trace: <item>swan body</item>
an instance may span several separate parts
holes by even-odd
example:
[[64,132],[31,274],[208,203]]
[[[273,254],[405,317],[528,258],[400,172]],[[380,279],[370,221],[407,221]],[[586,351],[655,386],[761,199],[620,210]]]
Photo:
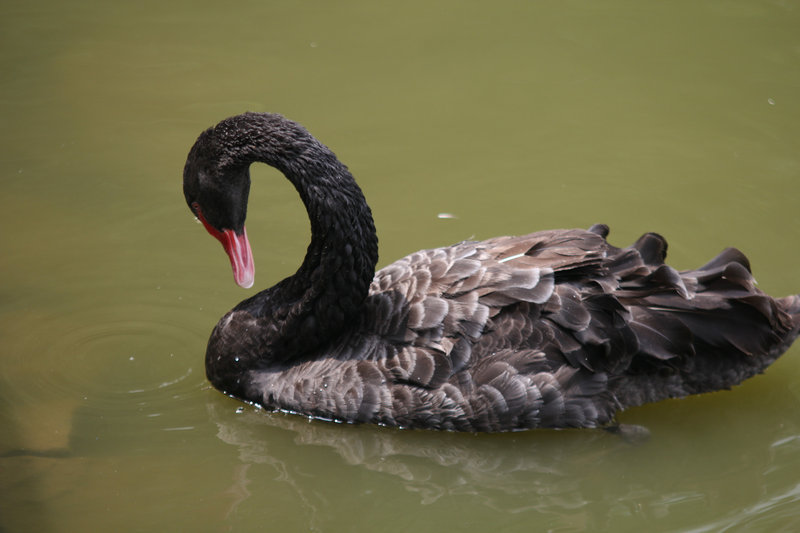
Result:
[[730,247],[699,269],[679,272],[664,264],[667,243],[660,235],[648,233],[628,248],[618,249],[607,242],[608,227],[598,224],[587,230],[553,230],[416,252],[377,271],[377,239],[369,207],[348,169],[301,126],[277,114],[247,113],[224,120],[199,136],[188,157],[184,172],[184,193],[191,210],[223,245],[230,258],[237,283],[248,288],[253,282],[253,262],[244,227],[252,162],[263,162],[280,170],[296,187],[309,213],[312,237],[305,259],[296,274],[240,303],[221,319],[211,334],[206,355],[206,374],[213,385],[225,393],[257,405],[325,419],[403,427],[469,431],[503,431],[535,428],[596,427],[612,424],[616,411],[650,402],[729,388],[764,369],[789,347],[800,331],[800,296],[773,299],[755,288],[747,257]]

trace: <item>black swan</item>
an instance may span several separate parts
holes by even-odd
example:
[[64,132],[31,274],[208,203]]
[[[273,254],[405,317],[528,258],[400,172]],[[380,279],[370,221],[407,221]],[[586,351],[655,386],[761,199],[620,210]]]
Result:
[[312,239],[298,272],[240,303],[220,320],[210,336],[205,361],[208,380],[222,392],[256,405],[324,419],[402,427],[484,432],[545,428],[610,426],[617,411],[650,402],[728,388],[762,371],[790,346],[800,330],[800,295],[774,299],[755,288],[747,257],[730,247],[699,269],[679,272],[663,263],[668,245],[660,235],[647,233],[629,248],[618,249],[607,242],[608,227],[544,231],[516,237],[502,237],[416,252],[375,272],[379,246],[370,209],[347,167],[301,126],[277,114],[247,113],[226,119],[201,134],[190,151],[184,170],[184,195],[191,210],[211,234],[221,241],[231,261],[236,282],[246,288],[253,284],[254,266],[244,226],[250,184],[249,165],[261,161],[281,171],[297,189],[310,217]]

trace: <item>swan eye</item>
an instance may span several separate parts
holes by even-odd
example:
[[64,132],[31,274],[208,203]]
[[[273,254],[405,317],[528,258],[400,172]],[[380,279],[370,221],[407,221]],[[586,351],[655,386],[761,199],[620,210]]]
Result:
[[202,224],[203,223],[202,218],[202,211],[199,206],[198,202],[192,202],[190,206],[195,222],[198,223]]

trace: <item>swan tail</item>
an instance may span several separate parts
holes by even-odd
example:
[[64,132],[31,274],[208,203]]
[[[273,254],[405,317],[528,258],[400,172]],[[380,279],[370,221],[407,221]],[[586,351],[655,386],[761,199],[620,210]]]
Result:
[[737,249],[728,248],[699,269],[680,272],[662,263],[666,253],[666,241],[654,234],[648,234],[628,249],[621,250],[623,256],[633,250],[638,252],[649,273],[642,275],[642,269],[632,270],[629,260],[623,273],[617,297],[631,312],[630,326],[637,336],[638,350],[616,388],[622,404],[628,406],[730,388],[750,377],[762,372],[790,347],[800,332],[800,295],[775,299],[756,288],[747,257]]

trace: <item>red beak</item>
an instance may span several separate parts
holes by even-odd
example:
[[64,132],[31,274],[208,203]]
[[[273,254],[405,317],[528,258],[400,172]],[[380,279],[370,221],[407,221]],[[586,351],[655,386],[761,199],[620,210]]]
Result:
[[243,288],[249,288],[253,286],[254,282],[254,264],[250,245],[247,236],[245,228],[243,228],[242,234],[237,236],[233,230],[224,230],[219,239],[230,259],[233,272],[236,283]]
[[247,236],[245,227],[242,228],[242,232],[239,236],[232,230],[228,229],[224,230],[219,230],[210,225],[205,219],[197,208],[197,216],[208,232],[210,234],[221,242],[230,260],[234,276],[235,281],[241,288],[249,288],[253,286],[254,280],[254,264],[250,245]]

